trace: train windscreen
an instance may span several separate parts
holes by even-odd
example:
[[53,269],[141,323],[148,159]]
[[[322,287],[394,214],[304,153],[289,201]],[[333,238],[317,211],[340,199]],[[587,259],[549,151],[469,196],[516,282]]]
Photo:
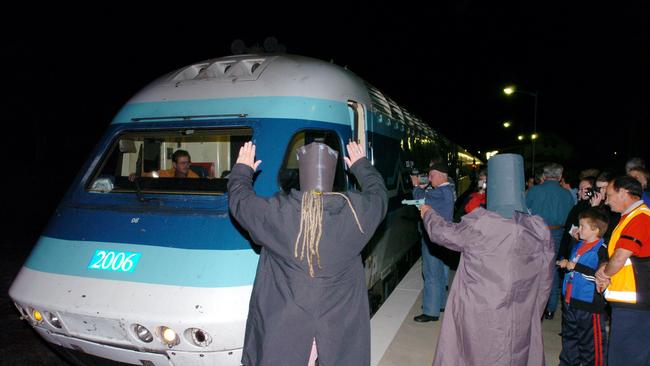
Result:
[[228,174],[235,163],[240,146],[252,138],[252,130],[248,128],[229,128],[225,129],[183,129],[148,131],[128,131],[119,135],[107,151],[87,188],[90,192],[118,193],[135,192],[139,193],[192,194],[222,194],[226,192]]

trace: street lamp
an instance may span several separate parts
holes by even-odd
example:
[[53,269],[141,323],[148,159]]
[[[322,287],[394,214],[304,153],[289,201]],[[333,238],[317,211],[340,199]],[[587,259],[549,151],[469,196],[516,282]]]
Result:
[[531,170],[533,177],[535,174],[535,142],[538,137],[536,126],[537,126],[537,120],[538,98],[538,91],[534,91],[534,92],[517,89],[515,86],[508,86],[502,90],[507,96],[511,95],[515,93],[520,93],[528,95],[534,97],[534,103],[533,126],[533,135],[531,136],[532,146],[532,166]]

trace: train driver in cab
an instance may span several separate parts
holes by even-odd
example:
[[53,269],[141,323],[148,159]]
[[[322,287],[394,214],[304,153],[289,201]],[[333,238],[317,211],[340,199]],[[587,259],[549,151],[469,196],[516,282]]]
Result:
[[[199,178],[199,175],[190,169],[191,163],[191,158],[189,153],[185,150],[178,149],[172,155],[172,168],[163,170],[148,172],[144,172],[140,175],[143,177],[164,178]],[[136,173],[132,173],[128,176],[130,181],[134,181],[137,177]]]

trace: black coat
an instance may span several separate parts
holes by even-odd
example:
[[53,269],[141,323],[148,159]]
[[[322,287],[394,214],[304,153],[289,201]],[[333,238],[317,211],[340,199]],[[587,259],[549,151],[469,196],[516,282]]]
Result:
[[294,257],[294,247],[300,226],[302,192],[293,190],[290,194],[278,193],[269,198],[258,197],[252,189],[253,170],[246,165],[236,164],[230,173],[228,186],[230,211],[232,215],[262,248],[252,293],[246,329],[242,362],[246,366],[268,365],[303,366],[307,364],[313,337],[317,340],[320,366],[361,366],[370,364],[370,342],[369,309],[365,275],[360,253],[386,214],[388,201],[386,188],[382,177],[364,157],[350,167],[361,187],[363,192],[345,192],[357,213],[364,235],[359,230],[351,210],[345,199],[336,195],[323,195],[323,232],[319,247],[321,268],[314,264],[315,276],[310,278],[307,260]]

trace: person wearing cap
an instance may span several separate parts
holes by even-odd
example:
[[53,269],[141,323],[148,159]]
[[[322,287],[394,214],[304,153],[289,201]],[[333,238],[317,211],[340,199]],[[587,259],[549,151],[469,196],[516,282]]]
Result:
[[607,263],[600,266],[595,275],[596,284],[600,292],[606,289],[604,296],[611,306],[611,318],[608,360],[608,365],[650,365],[650,333],[647,328],[650,320],[650,210],[641,199],[642,191],[641,183],[630,176],[621,176],[612,180],[607,187],[607,204],[613,211],[621,214],[620,220],[615,227],[607,246],[609,259]]
[[460,223],[452,223],[427,204],[422,205],[420,211],[427,232],[431,240],[445,247],[461,252],[461,259],[449,294],[433,365],[517,365],[540,366],[545,364],[540,317],[543,312],[551,286],[555,255],[554,247],[547,225],[540,216],[533,216],[525,212],[523,162],[522,156],[513,154],[499,154],[488,160],[488,173],[491,182],[488,186],[487,209],[479,207],[463,217]]
[[[422,314],[415,316],[413,321],[420,322],[439,321],[440,312],[445,308],[449,268],[448,262],[452,256],[449,250],[428,240],[423,229],[421,229],[422,235],[421,249],[422,253],[422,273],[424,280],[424,284],[422,300]],[[447,173],[449,168],[443,160],[432,160],[429,165],[429,171],[428,176],[429,184],[421,184],[416,176],[412,176],[413,190],[413,199],[424,199],[426,204],[434,208],[442,217],[451,222],[453,218],[455,195],[454,188],[449,182]]]
[[347,145],[348,157],[343,158],[363,191],[332,192],[338,153],[324,144],[315,142],[298,149],[300,191],[292,190],[289,194],[280,192],[268,198],[256,196],[252,186],[253,175],[261,162],[255,160],[255,145],[248,141],[240,150],[238,159],[230,174],[228,184],[229,206],[232,216],[250,234],[251,240],[262,247],[250,301],[241,363],[246,366],[302,366],[314,363],[314,350],[317,349],[319,366],[362,366],[370,364],[370,327],[368,298],[361,252],[386,214],[388,201],[384,179],[365,157],[364,148],[353,141]]
[[[574,199],[572,193],[560,185],[560,180],[562,179],[563,169],[562,165],[555,163],[551,163],[544,166],[543,171],[544,182],[531,188],[526,195],[526,204],[533,214],[541,216],[545,221],[554,241],[556,256],[560,251],[561,242],[564,231],[564,226],[568,215],[574,205]],[[553,284],[544,315],[544,319],[553,319],[559,299],[561,282],[559,276],[559,270],[555,270],[553,280]]]

